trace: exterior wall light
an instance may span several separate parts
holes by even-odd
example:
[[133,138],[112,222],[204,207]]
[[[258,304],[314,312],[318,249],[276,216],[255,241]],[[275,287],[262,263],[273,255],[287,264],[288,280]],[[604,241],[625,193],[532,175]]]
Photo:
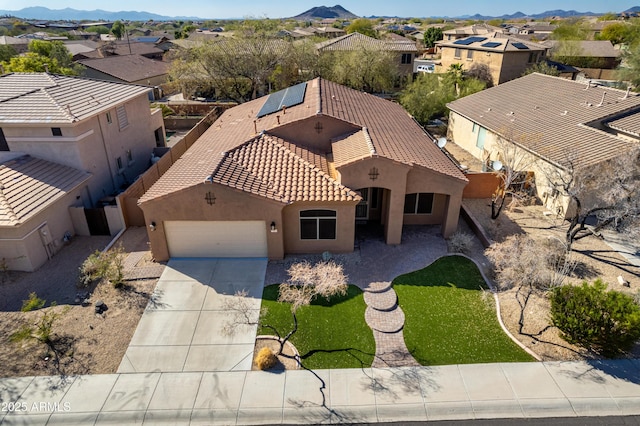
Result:
[[273,220],[270,225],[270,231],[273,233],[277,233],[278,231],[276,227],[276,224]]
[[155,231],[156,229],[156,222],[154,221],[152,221],[149,226],[149,227],[151,231]]

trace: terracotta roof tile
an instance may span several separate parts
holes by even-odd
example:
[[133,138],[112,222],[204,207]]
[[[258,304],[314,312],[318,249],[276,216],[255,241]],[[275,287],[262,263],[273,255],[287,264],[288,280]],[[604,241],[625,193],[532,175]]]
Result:
[[115,77],[122,81],[131,82],[147,79],[168,74],[170,66],[169,63],[150,59],[140,55],[132,54],[134,55],[117,55],[94,59],[86,59],[77,61],[86,67]]
[[417,48],[416,43],[408,39],[405,43],[397,40],[379,40],[356,32],[348,34],[316,44],[316,48],[320,51],[345,51],[365,49],[388,51],[417,52]]
[[534,73],[454,101],[448,104],[449,109],[467,118],[492,132],[511,139],[521,140],[524,147],[559,165],[566,164],[569,153],[577,154],[583,166],[589,166],[617,156],[632,148],[635,144],[599,129],[591,124],[614,119],[629,112],[640,111],[640,95],[602,86],[589,86],[585,83]]
[[[241,172],[225,162],[231,161],[227,154],[265,132],[319,115],[325,115],[347,122],[360,129],[366,148],[356,138],[344,143],[356,143],[353,148],[339,146],[338,151],[347,152],[362,149],[409,165],[416,164],[465,182],[465,176],[437,147],[430,136],[416,123],[400,105],[380,98],[320,79],[308,81],[303,102],[280,111],[259,118],[255,117],[266,101],[265,97],[239,105],[226,111],[140,199],[140,203],[201,183],[216,171],[220,171],[224,167],[239,173]],[[279,145],[328,177],[333,173],[323,153],[317,153],[287,141],[278,140]],[[275,191],[285,200],[295,199],[291,192],[280,186]],[[353,154],[337,154],[341,161],[349,161]],[[261,194],[275,199],[274,194],[268,194],[266,187],[260,187]],[[230,181],[225,178],[221,183]]]

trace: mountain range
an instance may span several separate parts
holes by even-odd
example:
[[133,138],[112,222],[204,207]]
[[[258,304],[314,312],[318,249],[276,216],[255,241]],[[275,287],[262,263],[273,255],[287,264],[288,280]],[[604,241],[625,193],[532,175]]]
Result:
[[[38,6],[25,8],[18,10],[0,10],[0,15],[32,20],[67,20],[71,21],[92,20],[97,20],[111,21],[115,20],[144,21],[151,20],[158,21],[177,20],[202,20],[202,17],[168,16],[142,11],[120,11],[114,12],[98,9],[89,11],[69,8],[61,9],[52,9]],[[551,17],[593,16],[599,14],[591,12],[580,12],[573,10],[553,10],[535,14],[527,14],[519,12],[510,15],[490,16],[478,14],[472,15],[464,15],[450,18],[482,20],[495,19],[519,19],[523,18],[544,19]],[[352,19],[358,17],[341,6],[337,5],[332,7],[321,6],[312,8],[301,14],[292,18],[302,20],[331,18],[342,19]],[[625,11],[629,13],[640,11],[640,6],[636,6]]]

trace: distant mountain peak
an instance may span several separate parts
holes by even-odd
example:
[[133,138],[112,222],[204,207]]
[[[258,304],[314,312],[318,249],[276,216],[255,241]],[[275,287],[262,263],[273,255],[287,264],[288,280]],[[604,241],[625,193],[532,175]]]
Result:
[[293,17],[293,19],[301,20],[318,19],[352,19],[358,17],[340,5],[336,5],[332,7],[322,6],[314,7],[298,15]]

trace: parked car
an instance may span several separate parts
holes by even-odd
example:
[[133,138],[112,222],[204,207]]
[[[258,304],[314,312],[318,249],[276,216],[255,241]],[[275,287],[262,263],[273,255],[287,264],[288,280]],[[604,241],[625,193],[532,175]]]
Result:
[[433,73],[435,70],[435,65],[433,64],[429,64],[425,65],[418,65],[417,68],[417,72]]

